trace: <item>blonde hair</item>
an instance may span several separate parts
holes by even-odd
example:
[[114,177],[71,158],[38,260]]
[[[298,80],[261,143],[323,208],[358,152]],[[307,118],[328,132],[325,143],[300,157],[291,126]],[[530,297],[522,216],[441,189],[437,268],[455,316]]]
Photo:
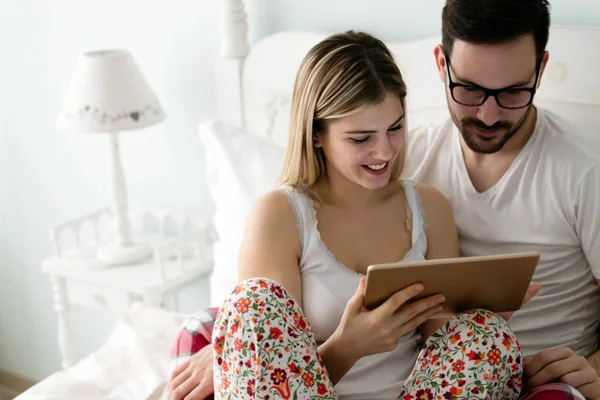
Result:
[[[296,77],[292,100],[289,136],[284,165],[277,184],[309,187],[326,175],[325,158],[322,148],[316,148],[313,143],[315,133],[326,131],[331,123],[341,118],[367,109],[383,101],[388,91],[398,95],[404,109],[406,93],[406,85],[390,51],[383,42],[368,34],[360,32],[350,31],[328,37],[312,48],[303,60]],[[405,148],[393,167],[390,180],[399,179],[404,163]]]

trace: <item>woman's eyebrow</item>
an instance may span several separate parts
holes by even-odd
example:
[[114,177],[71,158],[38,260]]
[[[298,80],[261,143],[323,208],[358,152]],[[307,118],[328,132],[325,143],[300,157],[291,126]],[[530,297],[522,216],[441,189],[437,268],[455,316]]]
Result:
[[[352,130],[350,131],[345,131],[346,134],[360,134],[375,133],[378,131],[374,130]],[[394,126],[400,122],[405,116],[405,114],[402,114],[399,118],[390,125],[390,128]]]

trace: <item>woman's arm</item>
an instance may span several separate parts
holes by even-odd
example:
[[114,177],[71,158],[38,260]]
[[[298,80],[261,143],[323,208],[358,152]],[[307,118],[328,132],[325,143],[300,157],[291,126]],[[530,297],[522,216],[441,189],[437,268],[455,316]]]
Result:
[[317,348],[320,356],[327,368],[328,375],[333,385],[336,385],[348,372],[358,360],[350,358],[346,349],[338,345],[335,337],[331,337]]
[[[426,216],[427,230],[427,249],[426,259],[435,259],[459,257],[460,253],[458,239],[457,229],[450,204],[443,194],[432,186],[417,184]],[[434,318],[427,321],[421,325],[421,331],[424,342],[428,339],[430,335],[444,325],[450,319],[444,318]]]
[[[273,191],[258,200],[250,211],[241,246],[238,271],[240,281],[252,278],[260,277],[272,279],[282,285],[292,296],[301,308],[302,306],[302,287],[299,266],[299,261],[301,254],[299,234],[294,213],[285,194],[279,191]],[[344,376],[356,361],[348,358],[345,349],[339,347],[335,338],[331,338],[318,347],[318,352],[326,366],[331,381],[335,384]]]
[[249,212],[240,248],[238,264],[238,277],[240,281],[259,277],[271,279],[282,285],[302,308],[302,301],[301,281],[299,267],[299,260],[301,255],[299,235],[295,215],[286,195],[281,191],[277,190],[268,193],[256,201]]

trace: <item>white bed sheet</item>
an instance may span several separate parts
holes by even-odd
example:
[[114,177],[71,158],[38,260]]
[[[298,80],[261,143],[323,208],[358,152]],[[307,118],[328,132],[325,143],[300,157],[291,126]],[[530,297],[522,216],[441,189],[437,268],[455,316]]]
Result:
[[166,387],[169,374],[169,352],[185,316],[163,310],[149,307],[137,302],[121,317],[106,343],[98,350],[85,358],[68,370],[58,372],[40,382],[21,395],[16,399],[25,400],[107,399],[116,400],[124,399],[149,400],[166,399]]

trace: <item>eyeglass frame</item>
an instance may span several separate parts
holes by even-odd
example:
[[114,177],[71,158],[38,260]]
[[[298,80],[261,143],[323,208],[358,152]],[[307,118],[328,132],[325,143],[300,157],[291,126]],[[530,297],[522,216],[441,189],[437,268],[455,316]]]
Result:
[[[487,101],[490,96],[494,97],[497,105],[502,108],[512,110],[521,109],[527,107],[532,103],[537,90],[537,85],[539,80],[539,76],[541,68],[541,59],[536,62],[536,67],[535,81],[532,88],[514,88],[508,87],[497,89],[488,89],[482,86],[457,83],[452,81],[449,57],[445,51],[444,53],[449,82],[449,87],[452,99],[458,104],[469,107],[481,107]],[[512,91],[522,91],[531,93],[530,99],[527,104],[517,107],[506,107],[501,105],[498,99],[498,97],[501,93],[509,90]],[[485,94],[481,104],[464,104],[456,100],[454,93],[454,87],[474,88],[480,90]]]

